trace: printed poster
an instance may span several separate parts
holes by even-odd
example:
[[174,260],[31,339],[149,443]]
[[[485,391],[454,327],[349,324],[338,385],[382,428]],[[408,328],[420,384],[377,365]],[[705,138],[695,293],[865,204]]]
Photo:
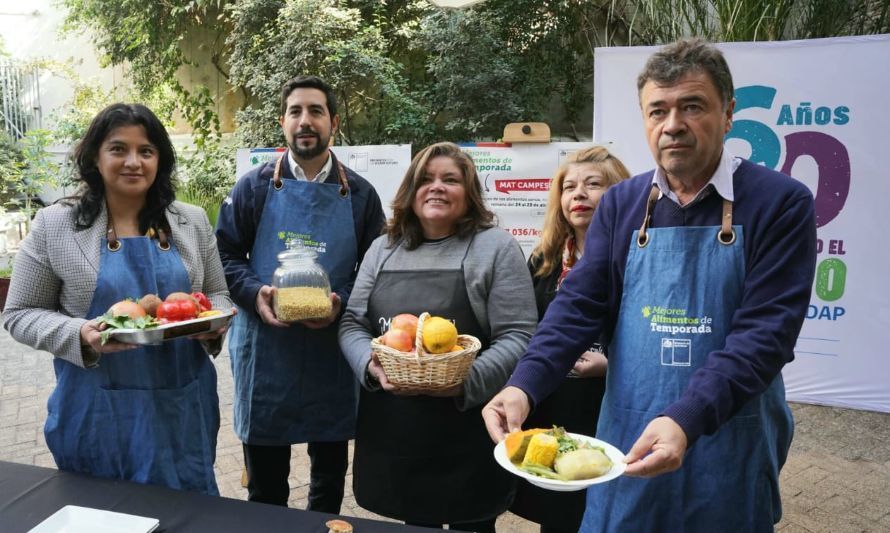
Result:
[[475,143],[461,145],[462,149],[473,158],[488,207],[497,215],[499,226],[516,238],[527,258],[539,240],[545,216],[550,183],[557,169],[571,153],[592,145],[590,143],[560,142],[543,144]]
[[[392,216],[391,203],[411,162],[411,144],[398,145],[340,146],[330,147],[339,161],[369,181],[374,187],[380,197],[387,218]],[[243,148],[236,151],[236,174],[239,178],[252,169],[266,162],[275,160],[285,152],[285,148]]]

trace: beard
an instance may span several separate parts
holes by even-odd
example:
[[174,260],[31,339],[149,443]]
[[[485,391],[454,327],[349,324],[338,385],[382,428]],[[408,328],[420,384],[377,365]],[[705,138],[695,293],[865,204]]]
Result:
[[[310,130],[302,130],[295,133],[292,142],[289,143],[290,150],[298,157],[302,159],[312,159],[320,155],[326,151],[329,143],[330,137],[323,138],[317,132]],[[300,146],[298,136],[309,134],[314,136],[316,140],[316,145],[304,148]]]

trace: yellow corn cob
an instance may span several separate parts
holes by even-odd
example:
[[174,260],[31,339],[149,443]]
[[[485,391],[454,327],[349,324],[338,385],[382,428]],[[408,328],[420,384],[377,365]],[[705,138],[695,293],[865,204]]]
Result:
[[549,430],[543,429],[531,429],[523,431],[515,431],[508,434],[505,440],[505,450],[510,461],[514,463],[521,463],[525,456],[531,438],[536,434],[544,432]]
[[531,464],[542,466],[548,468],[552,468],[556,457],[559,445],[557,438],[545,433],[540,433],[533,436],[530,441],[524,458],[522,463],[523,467]]

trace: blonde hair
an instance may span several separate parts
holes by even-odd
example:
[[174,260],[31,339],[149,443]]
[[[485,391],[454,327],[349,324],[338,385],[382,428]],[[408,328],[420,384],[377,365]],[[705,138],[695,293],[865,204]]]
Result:
[[551,182],[541,240],[532,253],[532,258],[541,257],[541,263],[534,275],[536,277],[544,277],[552,273],[557,267],[561,267],[565,240],[575,231],[563,213],[561,204],[562,186],[569,169],[572,165],[588,163],[593,163],[602,171],[606,180],[606,189],[629,177],[629,172],[622,162],[602,146],[593,146],[571,154],[568,159],[557,171]]

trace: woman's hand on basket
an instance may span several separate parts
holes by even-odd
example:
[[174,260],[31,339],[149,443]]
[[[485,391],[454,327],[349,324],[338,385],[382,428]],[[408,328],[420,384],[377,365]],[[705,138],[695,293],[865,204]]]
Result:
[[372,354],[370,362],[368,366],[368,372],[379,382],[380,386],[384,391],[399,395],[411,396],[417,394],[417,392],[412,390],[404,390],[390,383],[386,375],[383,367],[380,363],[376,355]]
[[383,390],[396,395],[405,396],[425,395],[437,397],[453,397],[463,395],[463,385],[459,384],[453,387],[446,389],[425,390],[413,388],[409,389],[402,388],[389,382],[384,369],[377,358],[376,354],[372,354],[367,370],[378,382]]

